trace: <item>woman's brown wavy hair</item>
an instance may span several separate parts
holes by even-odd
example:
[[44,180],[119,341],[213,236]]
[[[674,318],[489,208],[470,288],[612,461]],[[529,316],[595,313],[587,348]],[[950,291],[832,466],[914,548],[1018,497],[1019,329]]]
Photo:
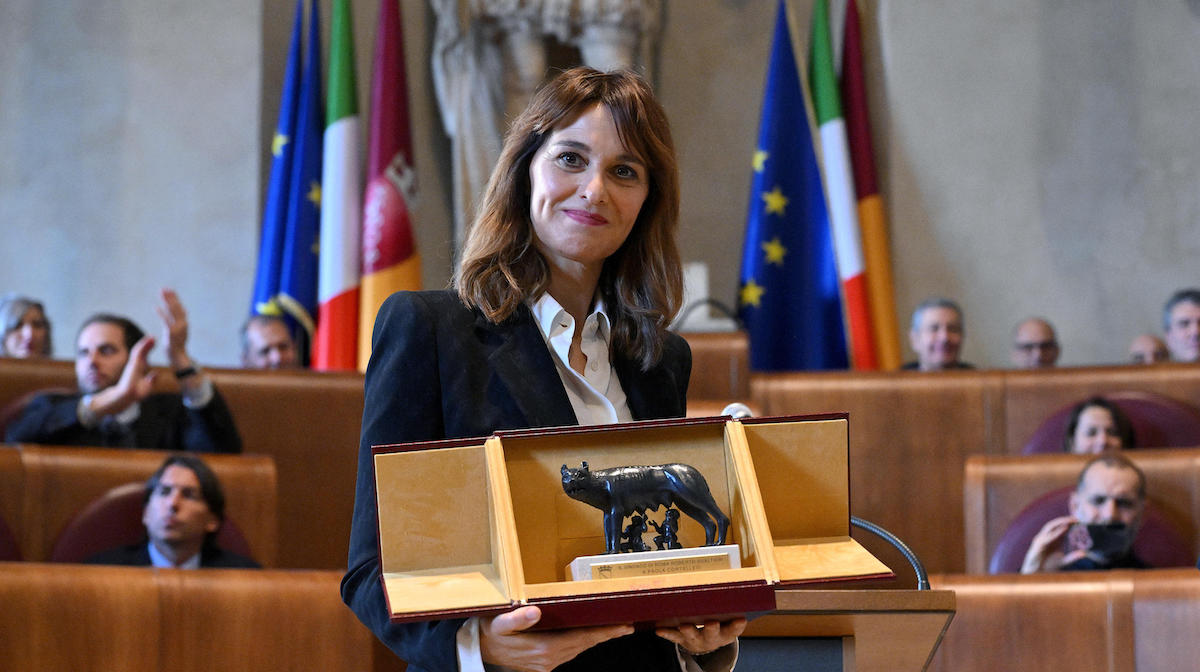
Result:
[[666,332],[682,301],[682,272],[676,240],[679,210],[678,165],[666,115],[644,78],[628,71],[604,72],[582,66],[565,71],[538,91],[527,108],[514,121],[506,134],[502,152],[474,219],[453,282],[464,303],[478,308],[496,324],[510,317],[525,300],[539,298],[549,285],[549,267],[536,248],[530,214],[531,188],[529,172],[532,157],[554,130],[568,125],[596,104],[603,105],[611,114],[622,143],[644,161],[649,175],[649,190],[636,221],[623,245],[605,261],[597,290],[612,320],[612,350],[649,368],[659,361]]

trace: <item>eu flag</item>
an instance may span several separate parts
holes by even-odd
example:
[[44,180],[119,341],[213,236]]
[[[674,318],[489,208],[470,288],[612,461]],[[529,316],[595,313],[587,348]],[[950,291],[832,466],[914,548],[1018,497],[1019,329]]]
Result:
[[276,129],[272,143],[272,163],[261,228],[259,254],[250,312],[254,314],[281,315],[276,299],[279,290],[288,208],[289,188],[292,171],[299,87],[303,0],[297,0],[295,17],[287,59]]
[[324,119],[321,91],[321,67],[318,1],[311,0],[309,30],[305,70],[301,86],[292,172],[290,180],[286,230],[278,301],[285,314],[304,330],[296,334],[302,342],[300,350],[306,354],[315,327],[314,318],[317,306],[317,275],[321,190],[322,150]]
[[741,269],[738,310],[749,334],[751,369],[761,371],[849,368],[838,274],[831,235],[829,215],[783,1],[779,3],[763,103],[758,144],[753,161],[754,170]]

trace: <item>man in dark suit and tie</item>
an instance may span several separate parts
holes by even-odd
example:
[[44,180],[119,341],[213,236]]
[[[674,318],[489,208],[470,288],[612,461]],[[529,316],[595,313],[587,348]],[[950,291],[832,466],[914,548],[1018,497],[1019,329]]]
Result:
[[151,394],[154,374],[149,368],[147,358],[156,341],[127,318],[108,314],[95,314],[83,323],[77,337],[75,367],[79,392],[74,394],[45,394],[35,397],[6,431],[5,440],[12,442],[161,449],[177,451],[241,453],[241,441],[227,406],[207,375],[197,367],[186,351],[188,329],[187,314],[174,291],[164,288],[158,312],[162,320],[169,364],[180,386],[180,394]]
[[224,519],[225,500],[218,478],[200,458],[190,455],[174,455],[166,459],[146,483],[142,521],[148,531],[146,540],[132,545],[115,548],[97,554],[84,561],[90,564],[108,564],[186,569],[209,568],[258,568],[256,561],[218,547],[215,540]]

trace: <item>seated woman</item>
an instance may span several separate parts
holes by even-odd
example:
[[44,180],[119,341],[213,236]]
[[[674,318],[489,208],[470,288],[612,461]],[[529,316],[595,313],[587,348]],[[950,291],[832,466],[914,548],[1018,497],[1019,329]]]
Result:
[[40,359],[51,357],[51,343],[50,324],[46,318],[43,305],[35,300],[13,294],[0,298],[0,324],[3,328],[3,337],[0,341],[0,356],[7,357]]
[[1133,428],[1128,418],[1116,405],[1102,397],[1096,396],[1083,401],[1073,409],[1064,438],[1064,451],[1076,454],[1099,454],[1106,451],[1134,448],[1136,444]]

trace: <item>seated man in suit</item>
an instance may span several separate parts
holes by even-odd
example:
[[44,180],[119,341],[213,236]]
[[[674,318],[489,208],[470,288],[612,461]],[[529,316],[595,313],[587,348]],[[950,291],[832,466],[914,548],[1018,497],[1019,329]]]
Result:
[[1182,362],[1200,362],[1200,289],[1188,288],[1177,291],[1167,301],[1163,309],[1164,335],[1172,360]]
[[925,300],[914,309],[911,320],[910,345],[918,358],[901,366],[905,370],[936,371],[955,369],[970,369],[975,367],[960,360],[961,348],[964,335],[964,322],[962,310],[954,301],[940,297],[933,297]]
[[197,457],[185,454],[169,456],[148,480],[145,487],[145,501],[142,520],[147,532],[147,541],[102,552],[87,559],[87,563],[188,569],[205,568],[259,568],[258,564],[251,559],[222,549],[216,545],[215,538],[224,520],[225,500],[219,481],[209,467]]
[[241,331],[242,343],[242,364],[244,368],[257,369],[279,369],[300,367],[298,348],[286,322],[281,317],[270,315],[254,315],[248,319]]
[[1135,364],[1154,364],[1169,361],[1170,357],[1166,344],[1157,336],[1149,333],[1137,335],[1131,342],[1129,349],[1130,361]]
[[69,445],[129,447],[183,451],[241,453],[241,441],[227,406],[207,375],[197,367],[186,351],[188,328],[186,312],[174,291],[164,288],[158,312],[162,319],[169,363],[180,386],[182,394],[151,394],[153,379],[147,360],[156,339],[143,333],[132,321],[115,315],[97,314],[87,319],[77,334],[75,368],[79,392],[74,394],[45,394],[35,397],[6,430],[6,441]]
[[1025,574],[1047,571],[1093,570],[1148,567],[1133,552],[1132,547],[1145,509],[1146,481],[1144,474],[1133,462],[1119,453],[1111,452],[1092,459],[1084,466],[1069,501],[1070,515],[1049,520],[1034,537],[1026,554],[1021,570]]
[[1061,352],[1054,328],[1047,319],[1036,317],[1029,317],[1018,323],[1014,330],[1011,360],[1014,367],[1022,369],[1049,368],[1055,366]]

